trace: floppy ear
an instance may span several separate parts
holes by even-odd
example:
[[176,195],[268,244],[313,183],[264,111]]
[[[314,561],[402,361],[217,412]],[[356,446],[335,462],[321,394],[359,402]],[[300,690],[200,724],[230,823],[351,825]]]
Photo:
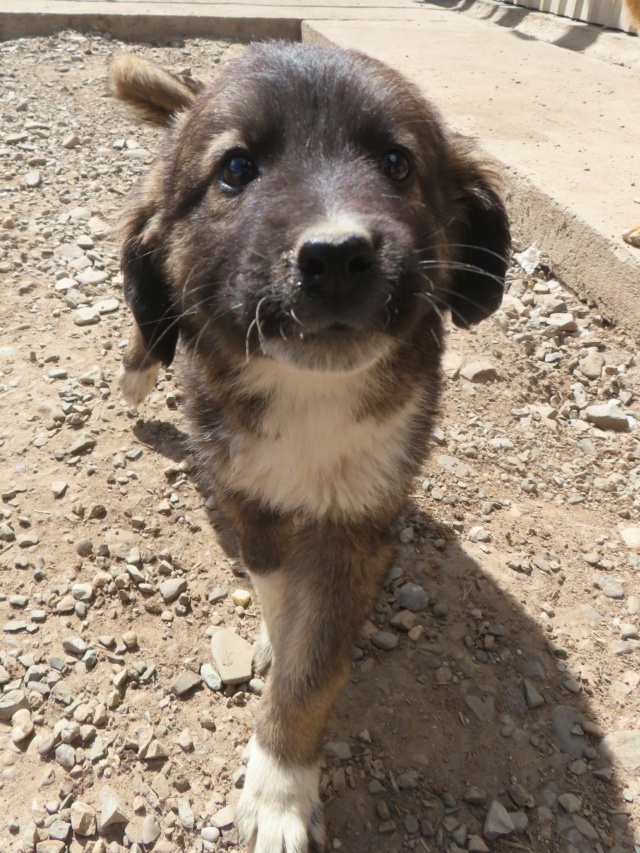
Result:
[[458,232],[455,240],[461,269],[453,274],[448,299],[454,324],[461,328],[466,328],[487,318],[500,307],[504,289],[504,280],[509,261],[511,241],[508,217],[504,205],[495,188],[496,180],[492,174],[471,159],[464,149],[458,149],[453,162],[454,179],[457,183],[457,210],[455,217],[458,224]]
[[124,243],[121,261],[123,271],[125,296],[140,331],[148,356],[168,366],[174,357],[179,335],[179,311],[165,277],[162,262],[150,232],[148,212],[138,210],[126,226]]
[[150,62],[130,53],[125,53],[115,59],[111,67],[111,89],[113,94],[130,105],[144,121],[167,127],[176,113],[189,108],[193,103],[197,94],[204,86],[202,82],[186,76],[173,74]]

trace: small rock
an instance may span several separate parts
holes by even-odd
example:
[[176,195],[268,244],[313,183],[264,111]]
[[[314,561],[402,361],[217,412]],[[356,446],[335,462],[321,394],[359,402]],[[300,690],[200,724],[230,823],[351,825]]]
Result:
[[480,361],[468,363],[461,368],[460,373],[461,376],[471,382],[478,383],[484,383],[498,378],[498,373],[496,367],[488,360],[480,360]]
[[179,597],[179,595],[187,590],[187,581],[183,578],[171,578],[159,584],[159,591],[165,603],[170,603]]
[[427,592],[419,585],[412,583],[407,583],[395,590],[395,598],[399,605],[404,609],[413,612],[419,612],[424,610],[428,607],[429,599]]
[[20,743],[30,737],[34,730],[34,725],[30,710],[22,708],[15,712],[11,720],[12,727],[11,734],[11,740],[16,744]]
[[633,550],[640,550],[640,527],[627,527],[621,531],[621,537],[626,545]]
[[334,758],[341,760],[350,760],[352,757],[352,752],[348,743],[344,742],[327,742],[324,748],[324,752],[327,757]]
[[35,188],[39,187],[42,183],[42,176],[39,171],[33,170],[35,171],[30,171],[25,174],[24,181],[25,185],[29,188]]
[[80,144],[80,137],[74,133],[69,133],[62,141],[62,147],[66,149],[72,149],[78,147]]
[[408,771],[408,772],[398,775],[396,779],[397,786],[402,790],[412,790],[418,787],[419,783],[419,775],[417,771]]
[[5,722],[10,722],[16,712],[22,709],[29,709],[29,703],[26,695],[23,690],[14,690],[0,694],[0,721]]
[[248,606],[252,599],[251,593],[246,590],[242,589],[238,589],[232,593],[231,597],[233,602],[238,606],[245,608]]
[[220,691],[222,688],[222,680],[217,672],[210,663],[203,663],[200,669],[200,674],[207,687],[214,691]]
[[97,826],[97,818],[95,810],[89,805],[81,801],[77,800],[71,805],[70,813],[71,825],[75,833],[82,836],[87,836],[92,835],[96,832]]
[[190,670],[186,670],[181,673],[178,676],[171,685],[171,692],[180,697],[183,696],[200,684],[201,684],[201,679],[200,675]]
[[624,598],[624,589],[621,583],[613,578],[605,575],[597,577],[596,584],[607,598],[620,599]]
[[578,812],[582,809],[582,801],[574,793],[567,792],[558,796],[558,801],[565,811],[570,814],[574,814]]
[[384,650],[389,651],[393,649],[397,646],[399,641],[397,635],[386,631],[377,631],[371,635],[371,643],[378,648]]
[[82,655],[88,650],[88,646],[84,639],[77,636],[64,638],[62,641],[62,646],[65,651],[71,654],[78,655]]
[[509,835],[515,831],[515,826],[510,815],[500,802],[494,800],[491,804],[485,820],[483,832],[485,838],[489,840],[494,840],[501,836]]
[[93,307],[87,306],[77,309],[73,319],[74,324],[81,327],[92,325],[94,325],[100,322],[100,313]]
[[153,814],[148,814],[143,820],[140,831],[141,839],[142,843],[146,845],[151,845],[158,839],[161,833],[161,828],[159,822]]
[[112,825],[119,824],[128,823],[129,819],[123,807],[120,803],[115,793],[109,786],[104,786],[100,794],[101,812],[100,826],[102,831]]

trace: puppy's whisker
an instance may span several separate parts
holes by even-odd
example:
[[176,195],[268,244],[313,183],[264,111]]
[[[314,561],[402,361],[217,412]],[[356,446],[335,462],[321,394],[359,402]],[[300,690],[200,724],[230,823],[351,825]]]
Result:
[[249,362],[251,357],[250,346],[250,337],[253,330],[257,325],[257,319],[254,318],[247,330],[245,342],[245,365]]
[[451,271],[466,272],[471,272],[482,276],[497,282],[504,290],[504,279],[497,275],[490,273],[482,268],[472,264],[468,264],[460,261],[425,260],[419,262],[421,266],[428,266],[432,269],[439,269]]
[[[300,326],[304,328],[305,324],[297,317],[293,308],[289,308],[289,313],[293,320]],[[301,335],[301,339],[303,339],[302,337]]]
[[468,249],[492,256],[506,264],[510,262],[510,256],[506,255],[503,255],[488,248],[474,244],[448,242],[444,243],[430,243],[417,251],[427,251],[435,249],[448,248],[457,248]]
[[264,335],[262,329],[259,315],[261,306],[267,299],[267,297],[262,297],[259,301],[256,307],[255,320],[258,333],[259,340],[260,346],[264,353]]

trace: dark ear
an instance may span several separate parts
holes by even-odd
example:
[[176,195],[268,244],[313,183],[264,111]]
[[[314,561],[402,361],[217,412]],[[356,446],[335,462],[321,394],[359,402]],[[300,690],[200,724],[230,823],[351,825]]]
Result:
[[455,156],[453,164],[458,191],[456,220],[458,224],[457,245],[457,259],[462,268],[453,274],[448,301],[454,324],[461,328],[466,328],[487,318],[500,307],[504,289],[504,278],[508,266],[511,243],[508,217],[504,205],[495,188],[496,180],[492,174],[480,166],[463,149]]
[[141,333],[148,355],[167,366],[171,363],[174,357],[179,334],[179,311],[166,280],[159,255],[147,233],[148,214],[138,213],[128,225],[122,255],[122,264],[125,296]]

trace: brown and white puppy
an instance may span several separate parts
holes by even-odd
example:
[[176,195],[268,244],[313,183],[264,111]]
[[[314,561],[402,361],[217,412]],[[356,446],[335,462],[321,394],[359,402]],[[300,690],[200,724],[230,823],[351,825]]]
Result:
[[258,716],[236,820],[243,836],[255,853],[298,853],[323,847],[324,831],[318,791],[320,754],[327,718],[349,672],[351,646],[385,579],[393,550],[394,521],[425,458],[438,405],[444,319],[448,309],[456,325],[466,327],[490,315],[500,304],[509,245],[508,220],[491,178],[463,146],[448,138],[434,109],[397,72],[362,54],[329,47],[273,43],[254,46],[216,72],[213,82],[202,90],[128,54],[115,63],[112,78],[116,94],[168,129],[159,158],[131,203],[122,258],[126,295],[137,324],[124,358],[121,386],[127,401],[138,404],[153,386],[160,364],[172,362],[180,338],[179,371],[200,475],[234,525],[263,611],[263,634],[258,646],[258,664],[272,666]]

